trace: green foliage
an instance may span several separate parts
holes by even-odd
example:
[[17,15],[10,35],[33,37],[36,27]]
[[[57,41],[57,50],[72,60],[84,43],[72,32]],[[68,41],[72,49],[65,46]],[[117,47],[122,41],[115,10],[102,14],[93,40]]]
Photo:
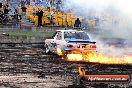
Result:
[[50,37],[55,33],[53,32],[31,32],[27,31],[29,32],[9,32],[8,34],[11,36],[26,36],[29,37],[27,36],[32,37]]

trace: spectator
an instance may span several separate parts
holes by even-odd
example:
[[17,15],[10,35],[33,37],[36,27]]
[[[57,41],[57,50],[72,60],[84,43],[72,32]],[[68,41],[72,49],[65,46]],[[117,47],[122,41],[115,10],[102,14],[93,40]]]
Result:
[[40,0],[35,0],[35,4],[36,2],[37,6]]
[[30,5],[30,0],[26,0],[26,4],[29,5]]
[[42,6],[42,0],[39,0],[38,5],[38,6]]
[[0,23],[2,23],[2,19],[4,18],[3,13],[4,12],[0,10]]
[[0,8],[2,8],[2,1],[0,0]]
[[61,2],[59,0],[56,4],[56,9],[58,12],[61,11]]
[[55,24],[54,19],[55,21],[54,16],[54,10],[52,10],[51,15],[51,23],[54,25]]
[[26,7],[21,7],[22,11],[22,12],[26,12],[27,7],[26,9]]
[[42,22],[43,12],[44,11],[40,10],[35,14],[38,16],[38,27],[42,26]]
[[68,21],[66,20],[65,30],[69,29],[68,28]]
[[18,26],[19,21],[18,16],[19,15],[17,9],[15,9],[14,14],[12,21],[13,21],[13,25],[14,27]]
[[25,7],[25,1],[23,0],[20,1],[20,6],[23,7]]
[[50,0],[48,0],[46,4],[48,12],[49,10],[50,12],[51,3],[50,5]]
[[47,1],[51,4],[49,5],[52,5],[52,0]]
[[52,18],[54,15],[54,8],[51,13]]
[[33,6],[35,6],[35,1],[33,0],[31,2],[30,0],[30,5]]
[[56,5],[54,3],[52,6],[52,9],[56,11]]
[[50,23],[51,19],[51,14],[52,13],[48,12],[47,17]]
[[8,6],[4,6],[4,15],[8,15],[9,9],[8,11]]
[[33,7],[32,14],[34,16],[36,16],[36,12],[34,8]]
[[25,5],[25,1],[23,0],[21,0],[20,4],[21,6],[22,12],[26,12],[27,7],[26,9]]
[[56,1],[54,0],[52,0],[52,5],[56,4]]
[[8,16],[13,16],[14,14],[11,8],[8,13]]
[[77,27],[81,27],[81,23],[78,17],[76,21],[75,19],[75,22],[74,27],[79,28]]
[[42,5],[45,6],[46,6],[46,4],[47,0],[42,0]]
[[15,15],[18,20],[18,14],[19,14],[16,8],[14,14]]

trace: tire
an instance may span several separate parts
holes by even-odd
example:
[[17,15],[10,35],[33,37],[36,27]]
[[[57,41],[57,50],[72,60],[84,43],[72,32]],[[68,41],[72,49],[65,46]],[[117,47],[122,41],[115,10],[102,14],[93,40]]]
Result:
[[45,52],[46,54],[50,54],[50,50],[47,44],[45,46]]

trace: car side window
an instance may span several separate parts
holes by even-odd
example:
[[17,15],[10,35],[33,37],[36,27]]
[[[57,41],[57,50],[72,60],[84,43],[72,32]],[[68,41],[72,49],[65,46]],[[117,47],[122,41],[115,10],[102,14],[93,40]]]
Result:
[[63,33],[59,32],[56,34],[56,40],[61,40],[62,38],[62,34]]

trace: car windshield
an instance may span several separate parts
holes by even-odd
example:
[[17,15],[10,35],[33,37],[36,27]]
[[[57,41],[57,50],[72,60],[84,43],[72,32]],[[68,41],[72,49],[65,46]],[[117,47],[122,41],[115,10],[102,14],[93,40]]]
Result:
[[89,40],[89,36],[84,32],[64,32],[64,39],[67,40]]

